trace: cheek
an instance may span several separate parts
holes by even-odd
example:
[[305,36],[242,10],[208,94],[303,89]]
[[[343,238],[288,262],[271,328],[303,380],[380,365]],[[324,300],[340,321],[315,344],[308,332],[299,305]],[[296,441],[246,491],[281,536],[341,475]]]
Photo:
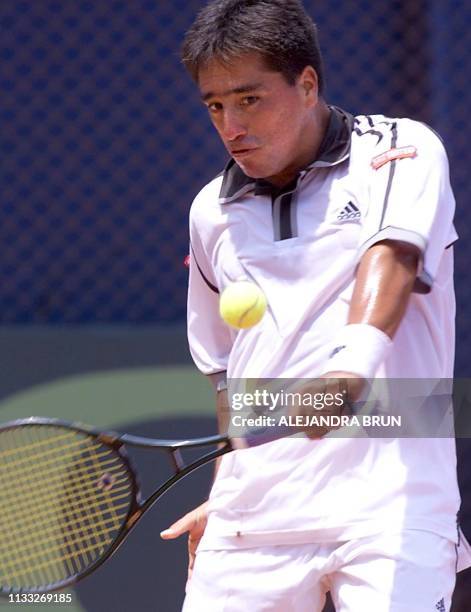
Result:
[[214,117],[211,114],[210,116],[210,120],[212,125],[220,136],[221,136],[221,128],[220,121],[219,121]]
[[222,139],[223,119],[222,114],[220,113],[213,113],[208,111],[207,116],[212,126],[216,131]]
[[299,135],[302,130],[300,126],[300,110],[294,105],[290,105],[286,104],[277,114],[269,132],[275,142],[278,141],[280,146],[287,147],[293,146],[298,139]]
[[286,117],[286,120],[280,124],[277,131],[274,135],[273,142],[278,148],[280,154],[293,151],[299,145],[299,138],[297,126]]

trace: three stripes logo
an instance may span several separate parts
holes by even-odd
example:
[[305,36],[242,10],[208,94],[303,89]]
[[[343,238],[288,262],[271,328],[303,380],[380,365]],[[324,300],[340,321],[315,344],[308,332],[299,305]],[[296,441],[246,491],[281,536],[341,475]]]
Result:
[[338,215],[337,218],[338,221],[359,221],[361,217],[361,213],[357,206],[352,202],[350,201],[341,211]]
[[442,598],[435,606],[437,611],[440,612],[446,612],[444,598]]

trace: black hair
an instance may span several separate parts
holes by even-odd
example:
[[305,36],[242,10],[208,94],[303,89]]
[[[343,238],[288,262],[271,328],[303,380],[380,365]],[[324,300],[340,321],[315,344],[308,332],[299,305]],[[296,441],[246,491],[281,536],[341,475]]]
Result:
[[293,85],[306,66],[312,66],[317,73],[320,94],[323,90],[324,82],[322,60],[316,27],[299,0],[214,0],[201,10],[193,24],[186,34],[182,48],[182,61],[193,78],[197,81],[199,69],[214,59],[228,64],[235,59],[251,52],[259,53],[263,58],[267,67],[271,70],[282,73],[289,84]]

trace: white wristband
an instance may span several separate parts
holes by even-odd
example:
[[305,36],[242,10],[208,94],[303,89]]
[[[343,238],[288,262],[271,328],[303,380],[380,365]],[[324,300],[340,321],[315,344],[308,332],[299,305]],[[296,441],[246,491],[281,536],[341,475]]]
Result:
[[326,365],[325,373],[337,371],[348,372],[366,379],[373,379],[380,364],[385,360],[392,345],[392,341],[389,336],[374,326],[366,324],[350,324],[341,329],[334,342],[332,351]]

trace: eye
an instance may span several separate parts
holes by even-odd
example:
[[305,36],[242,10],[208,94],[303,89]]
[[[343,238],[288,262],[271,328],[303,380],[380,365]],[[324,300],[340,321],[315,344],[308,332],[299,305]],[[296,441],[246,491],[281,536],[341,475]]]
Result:
[[207,103],[206,106],[208,110],[210,113],[214,113],[219,111],[223,108],[221,103],[217,102],[213,102],[211,103]]
[[247,96],[243,98],[242,97],[241,104],[243,106],[251,106],[255,104],[259,101],[259,97],[255,96]]

